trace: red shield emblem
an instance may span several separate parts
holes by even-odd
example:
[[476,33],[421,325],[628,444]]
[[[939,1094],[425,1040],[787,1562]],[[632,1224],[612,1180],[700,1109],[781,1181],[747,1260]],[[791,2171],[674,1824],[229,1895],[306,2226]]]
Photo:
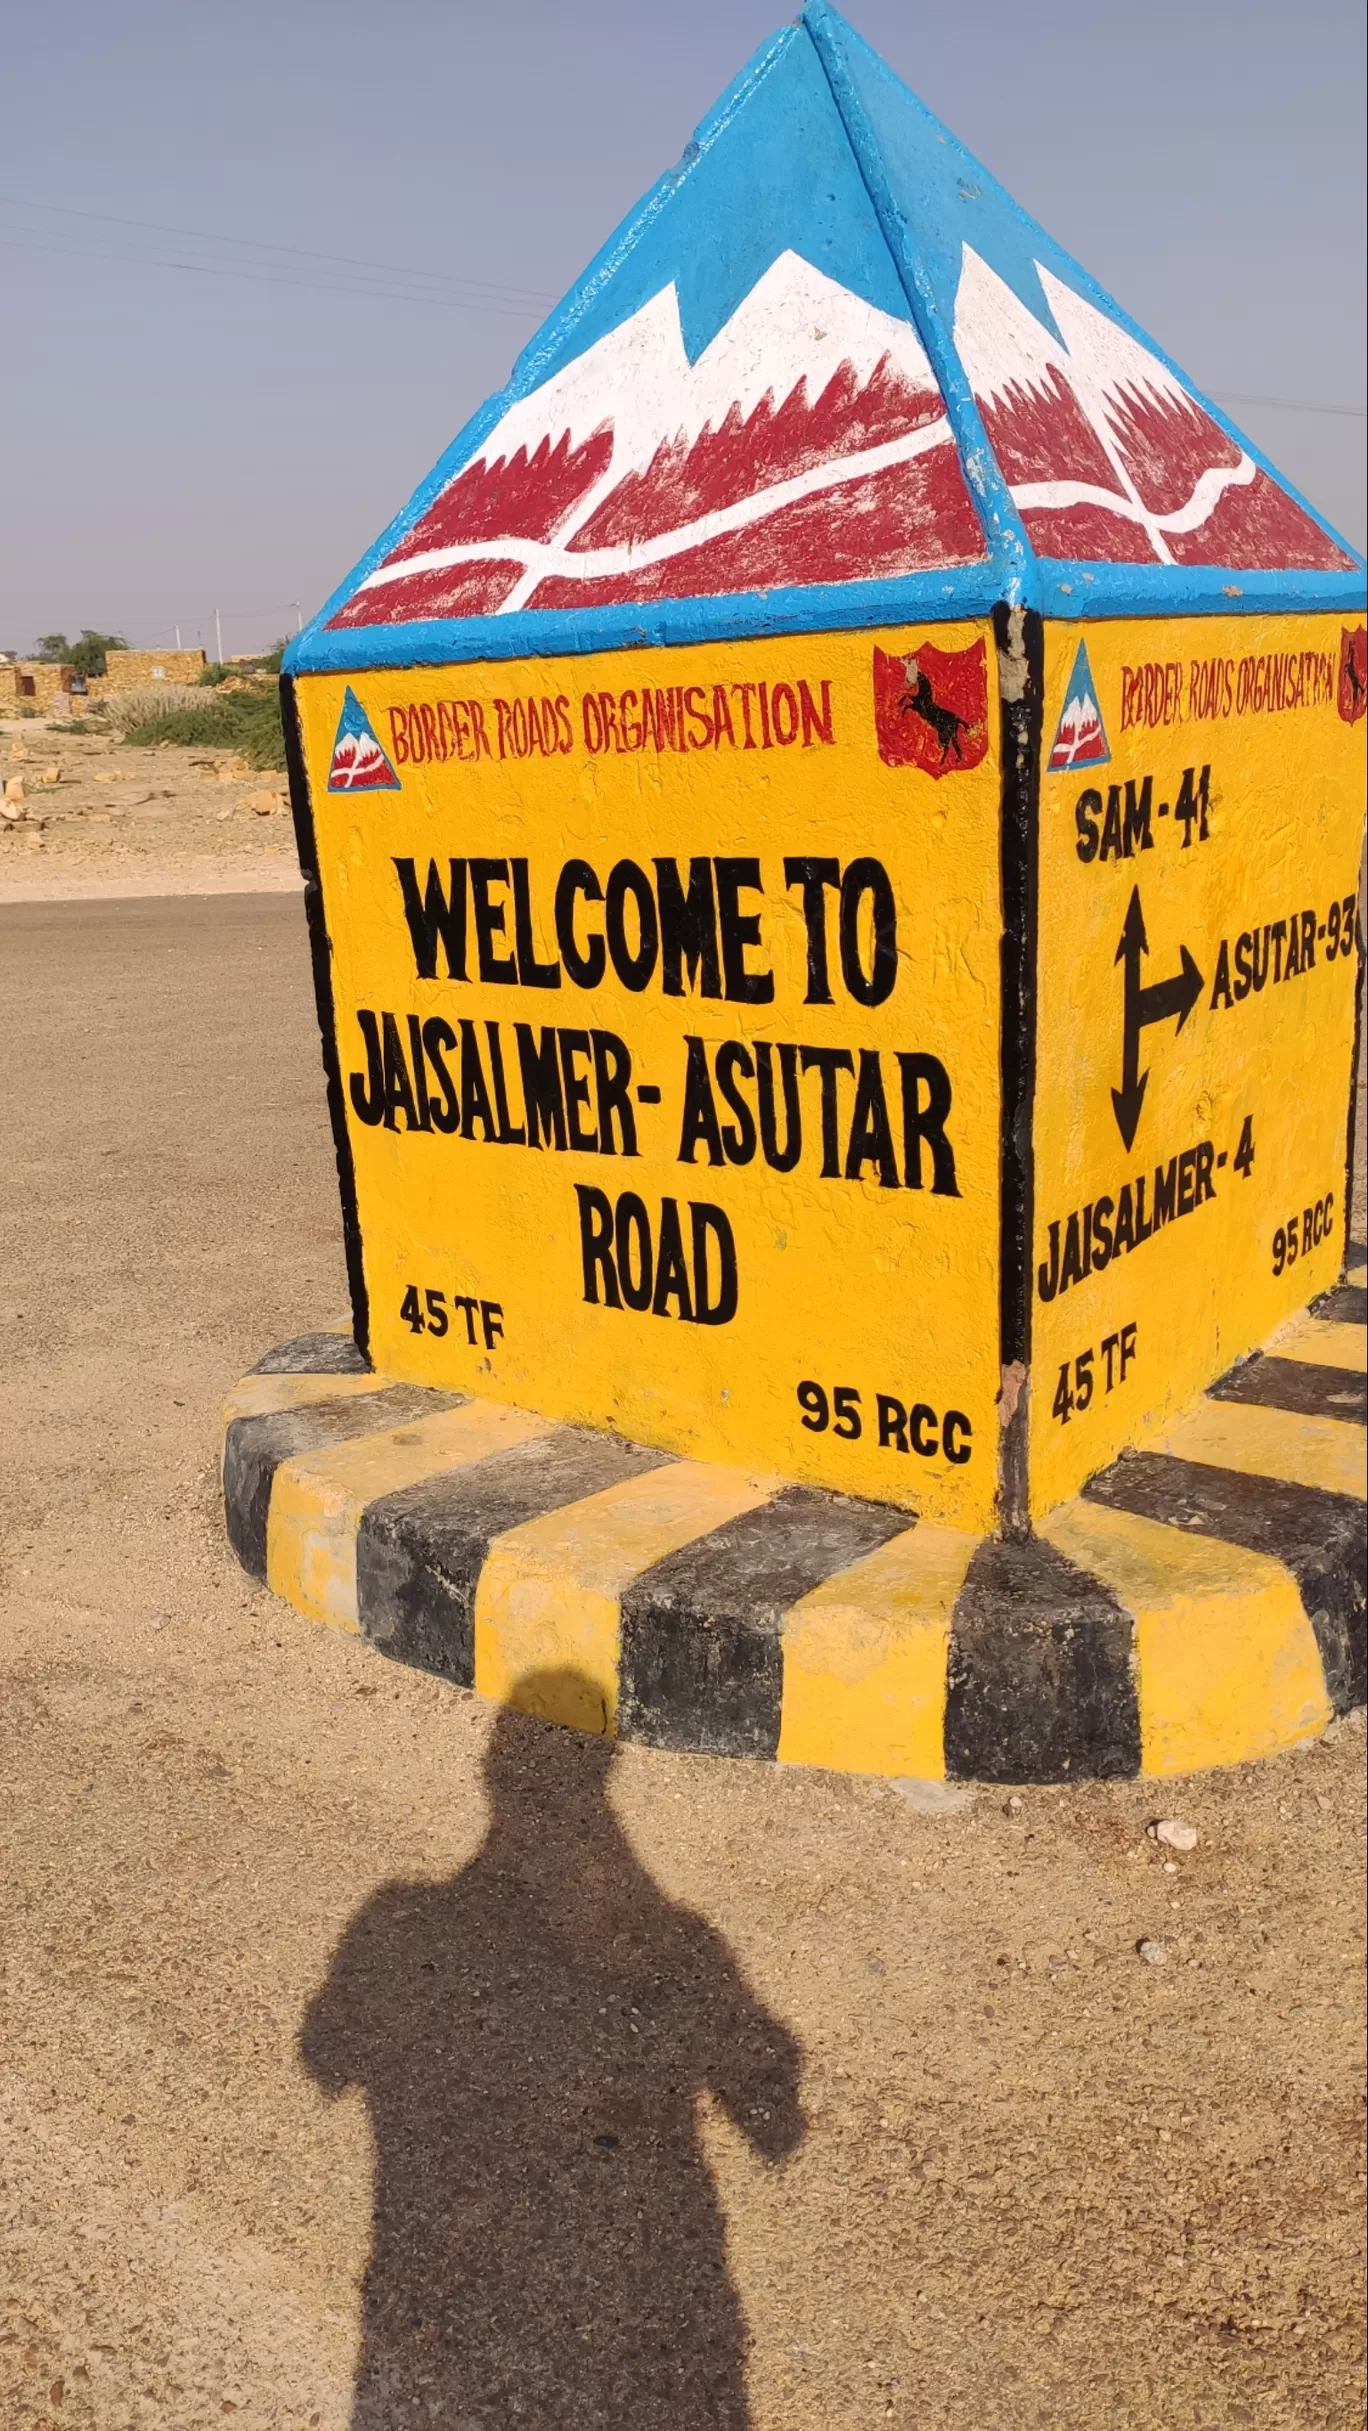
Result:
[[1338,708],[1341,719],[1351,724],[1363,718],[1368,707],[1368,628],[1361,626],[1356,629],[1342,629],[1338,684]]
[[936,778],[973,769],[982,761],[988,748],[986,642],[981,638],[965,650],[945,651],[930,642],[920,642],[902,656],[875,647],[873,661],[875,723],[880,757],[888,766],[917,768]]

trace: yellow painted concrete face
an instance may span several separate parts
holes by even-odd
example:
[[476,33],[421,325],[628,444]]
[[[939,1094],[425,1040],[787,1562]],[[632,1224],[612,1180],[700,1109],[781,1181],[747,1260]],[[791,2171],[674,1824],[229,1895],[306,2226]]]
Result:
[[[1107,623],[1086,629],[1087,671],[1106,741],[1077,741],[1088,722],[1073,714],[1055,748],[1041,786],[1031,1471],[1033,1509],[1047,1511],[1335,1280],[1345,1245],[1344,1168],[1357,961],[1354,932],[1363,817],[1362,731],[1342,715],[1342,618],[1302,616]],[[1079,628],[1047,627],[1043,762],[1061,721],[1089,689],[1078,668]]]
[[[376,1362],[390,1376],[512,1400],[674,1450],[902,1504],[950,1525],[987,1525],[995,1490],[999,1199],[999,753],[992,629],[969,625],[608,654],[597,658],[302,679],[301,704]],[[398,783],[328,790],[349,688]]]

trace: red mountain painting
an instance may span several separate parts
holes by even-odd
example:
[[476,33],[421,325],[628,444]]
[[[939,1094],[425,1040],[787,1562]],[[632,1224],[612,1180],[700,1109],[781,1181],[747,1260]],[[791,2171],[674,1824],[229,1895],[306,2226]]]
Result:
[[503,415],[472,459],[331,621],[334,629],[503,612],[872,579],[981,561],[985,548],[937,386],[916,333],[787,251],[773,263],[692,365],[685,350],[673,285]]
[[1035,551],[1042,557],[1259,569],[1353,570],[1354,562],[1203,408],[1157,355],[1037,263],[1042,290],[1063,342],[967,244],[956,303],[955,341],[995,452]]

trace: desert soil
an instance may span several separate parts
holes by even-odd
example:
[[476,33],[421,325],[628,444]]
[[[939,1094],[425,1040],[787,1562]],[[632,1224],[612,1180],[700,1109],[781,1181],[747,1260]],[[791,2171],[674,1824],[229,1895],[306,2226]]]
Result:
[[[300,902],[235,896],[0,908],[0,1002],[4,1023],[0,1660],[0,2419],[9,2431],[440,2425],[444,2431],[1022,2431],[1349,2431],[1363,2421],[1362,1729],[1272,1762],[1176,1783],[996,1791],[926,1814],[884,1782],[625,1749],[604,1789],[581,1746],[301,1621],[237,1571],[223,1537],[215,1464],[220,1399],[269,1344],[341,1312],[344,1273]],[[233,792],[184,758],[182,831],[216,854]],[[142,851],[148,802],[99,831],[73,817],[90,857]],[[351,2416],[374,2192],[381,2198],[363,2389]],[[1145,1834],[1164,1813],[1197,1825],[1197,1849],[1171,1857]],[[494,1836],[482,1850],[491,1732],[498,1761]]]
[[299,882],[283,774],[251,771],[235,754],[170,745],[136,749],[106,735],[58,731],[45,720],[0,720],[0,779],[21,778],[24,798],[20,817],[0,816],[0,903],[52,899],[106,898],[155,892],[293,891]]

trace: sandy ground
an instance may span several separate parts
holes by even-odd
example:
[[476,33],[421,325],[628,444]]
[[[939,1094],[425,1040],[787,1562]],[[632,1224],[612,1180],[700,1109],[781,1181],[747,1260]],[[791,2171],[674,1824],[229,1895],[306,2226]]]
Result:
[[[0,909],[0,999],[6,1040],[0,1440],[0,1842],[0,2420],[8,2430],[246,2425],[554,2431],[1223,2431],[1228,2424],[1347,2431],[1362,2423],[1362,1730],[1263,1766],[1173,1785],[986,1794],[931,1815],[879,1782],[626,1750],[606,1777],[593,1746],[492,1710],[298,1619],[242,1578],[224,1546],[214,1472],[218,1401],[267,1344],[340,1311],[343,1273],[300,904],[231,897]],[[1166,1811],[1198,1825],[1196,1853],[1167,1861],[1144,1825]]]
[[0,903],[45,900],[111,899],[145,894],[292,891],[300,886],[283,775],[254,772],[234,755],[165,745],[137,750],[107,736],[57,731],[47,720],[0,720],[0,779],[20,778],[25,792],[21,817],[0,817]]

